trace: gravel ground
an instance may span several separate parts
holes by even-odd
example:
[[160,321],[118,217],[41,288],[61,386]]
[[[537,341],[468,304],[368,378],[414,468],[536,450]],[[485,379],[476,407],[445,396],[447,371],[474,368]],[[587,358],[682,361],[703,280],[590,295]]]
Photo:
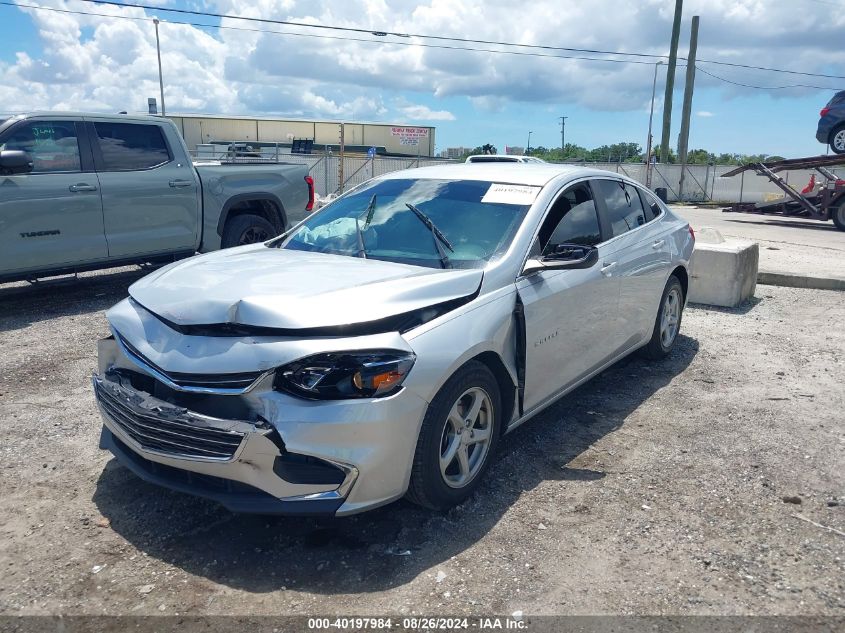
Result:
[[688,307],[676,351],[666,362],[651,364],[637,358],[625,359],[507,437],[481,494],[446,515],[433,515],[402,501],[368,514],[340,520],[289,519],[232,515],[214,504],[146,485],[96,448],[100,426],[88,378],[96,363],[95,341],[107,332],[103,310],[124,296],[128,285],[141,274],[132,269],[87,276],[72,283],[0,286],[0,490],[0,613],[11,614],[509,614],[519,609],[528,614],[845,614],[845,391],[845,301],[842,293],[757,286],[757,299],[737,311]]

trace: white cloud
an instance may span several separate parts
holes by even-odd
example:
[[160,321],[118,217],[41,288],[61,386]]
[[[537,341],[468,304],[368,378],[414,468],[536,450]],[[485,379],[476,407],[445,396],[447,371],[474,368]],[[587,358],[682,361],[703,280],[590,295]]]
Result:
[[695,112],[698,117],[708,118],[716,116],[713,112],[707,111],[702,110],[702,111]]
[[451,121],[455,120],[455,116],[450,112],[446,110],[433,110],[424,105],[410,105],[399,108],[399,111],[407,117],[411,119],[426,121]]
[[[370,43],[303,36],[353,37],[405,43],[489,49],[495,46],[323,31],[226,19],[222,25],[287,32],[283,35],[245,31],[204,29],[162,22],[160,30],[168,110],[234,113],[269,112],[303,116],[453,120],[453,113],[421,99],[465,97],[478,111],[503,111],[517,102],[573,104],[599,111],[647,110],[651,94],[652,64],[621,64]],[[441,36],[664,54],[670,34],[673,3],[662,0],[591,0],[540,0],[518,5],[509,0],[372,0],[253,0],[209,0],[202,5],[217,13]],[[5,111],[53,108],[144,111],[147,97],[159,95],[154,30],[150,20],[118,20],[21,8],[31,17],[39,33],[42,50],[38,55],[19,52],[15,62],[0,66],[0,103]],[[845,51],[840,38],[845,29],[845,12],[798,10],[790,3],[773,3],[756,0],[687,0],[680,53],[684,57],[691,15],[701,15],[698,57],[702,60],[717,60],[845,75]],[[838,85],[842,82],[762,73],[700,62],[700,67],[735,81],[765,85],[804,83]],[[155,14],[167,19],[165,11],[93,4],[82,9],[102,14],[149,18]],[[697,89],[719,87],[728,97],[744,91],[701,73],[696,80]],[[62,0],[41,0],[41,5],[79,10],[80,5]],[[778,98],[807,93],[807,89],[776,91]],[[675,85],[683,87],[683,68],[679,68]],[[574,52],[543,51],[551,55],[580,55]]]

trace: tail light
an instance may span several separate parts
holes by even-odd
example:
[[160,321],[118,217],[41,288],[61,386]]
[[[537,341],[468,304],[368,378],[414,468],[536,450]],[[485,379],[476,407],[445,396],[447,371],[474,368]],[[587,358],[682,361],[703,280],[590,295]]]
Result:
[[825,116],[829,113],[831,108],[829,107],[825,107],[821,110],[820,111],[820,117],[824,117]]
[[310,175],[306,175],[304,179],[308,186],[309,198],[308,202],[305,208],[306,211],[312,211],[314,207],[315,197],[314,180]]
[[688,229],[690,236],[693,241],[695,240],[695,233],[693,227],[690,225],[688,225]]

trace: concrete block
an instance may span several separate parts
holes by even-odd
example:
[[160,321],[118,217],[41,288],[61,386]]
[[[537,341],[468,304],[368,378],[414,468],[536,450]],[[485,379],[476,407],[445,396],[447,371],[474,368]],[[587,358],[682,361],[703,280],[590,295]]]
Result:
[[726,307],[735,307],[753,296],[756,288],[759,258],[758,244],[754,241],[735,239],[726,239],[715,229],[704,227],[696,232],[696,244],[690,263],[690,284],[688,301],[698,303]]

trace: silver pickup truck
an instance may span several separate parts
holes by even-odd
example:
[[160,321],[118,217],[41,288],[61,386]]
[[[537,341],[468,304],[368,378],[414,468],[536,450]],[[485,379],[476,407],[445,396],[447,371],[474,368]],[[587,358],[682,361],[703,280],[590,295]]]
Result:
[[302,220],[313,207],[314,187],[304,164],[228,164],[217,162],[193,163],[175,124],[161,117],[47,112],[16,116],[0,123],[0,281],[10,281],[127,264],[167,260],[222,248],[267,240]]

